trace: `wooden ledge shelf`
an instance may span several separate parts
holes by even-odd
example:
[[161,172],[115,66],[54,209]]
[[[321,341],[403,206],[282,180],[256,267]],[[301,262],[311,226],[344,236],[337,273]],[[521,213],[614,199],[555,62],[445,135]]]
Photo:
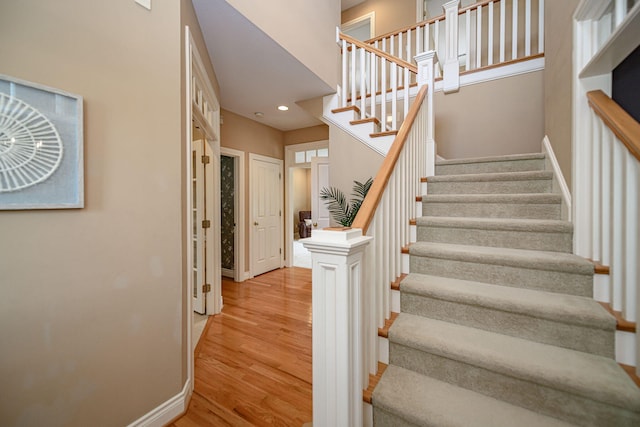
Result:
[[363,390],[363,401],[370,404],[372,403],[372,394],[381,377],[386,369],[388,365],[378,361],[378,369],[376,375],[369,374],[369,384],[367,389]]
[[385,319],[385,323],[383,327],[382,328],[378,328],[378,335],[379,337],[388,338],[389,329],[397,317],[398,317],[399,313],[391,312],[390,317],[389,319]]
[[422,202],[423,197],[421,196],[416,196],[416,202]]
[[428,178],[426,177],[421,177],[420,180],[421,183],[426,183],[428,180]]
[[636,333],[636,323],[627,320],[623,318],[621,312],[612,309],[609,303],[599,302],[599,304],[603,306],[607,311],[615,317],[616,321],[616,329],[620,331]]
[[408,244],[408,245],[402,247],[401,249],[401,253],[404,254],[409,254],[410,252],[409,253],[409,249],[411,245],[412,244]]
[[622,368],[629,376],[640,389],[640,377],[637,376],[636,372],[636,368],[633,366],[627,365],[620,363],[619,364]]
[[412,226],[416,226],[417,224],[417,222],[415,218],[409,220],[409,225]]

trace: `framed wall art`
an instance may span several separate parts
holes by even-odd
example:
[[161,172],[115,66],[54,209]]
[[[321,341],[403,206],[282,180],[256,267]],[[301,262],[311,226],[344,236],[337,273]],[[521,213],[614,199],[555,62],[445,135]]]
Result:
[[83,101],[82,97],[59,90],[24,81],[0,74],[0,210],[84,208],[83,112]]

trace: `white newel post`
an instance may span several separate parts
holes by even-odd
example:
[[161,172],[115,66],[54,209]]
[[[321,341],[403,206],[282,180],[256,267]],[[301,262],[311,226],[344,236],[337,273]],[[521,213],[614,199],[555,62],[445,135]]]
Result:
[[417,54],[414,58],[417,64],[418,73],[417,82],[419,88],[426,84],[428,85],[427,100],[427,107],[428,109],[427,120],[426,162],[426,176],[431,176],[435,175],[435,162],[437,150],[434,135],[434,122],[433,93],[435,73],[435,64],[437,60],[437,56],[436,51],[433,50]]
[[459,21],[458,17],[459,0],[453,0],[444,4],[443,7],[445,14],[445,31],[446,35],[445,44],[445,60],[443,66],[443,89],[444,93],[455,92],[459,90],[459,74],[458,43]]
[[364,252],[373,237],[363,236],[361,229],[331,230],[313,230],[311,239],[302,240],[304,245],[312,254],[313,362],[313,426],[321,426],[350,427],[363,425],[363,391],[364,385],[363,356],[363,264]]

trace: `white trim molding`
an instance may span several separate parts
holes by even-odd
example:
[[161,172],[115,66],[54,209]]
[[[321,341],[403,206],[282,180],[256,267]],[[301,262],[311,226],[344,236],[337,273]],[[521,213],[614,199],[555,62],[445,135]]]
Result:
[[553,187],[554,193],[557,189],[562,196],[563,205],[561,214],[563,220],[572,221],[572,203],[571,194],[563,174],[556,157],[549,139],[546,134],[542,142],[542,152],[546,154],[546,158],[549,165],[554,174],[553,181]]
[[187,379],[182,389],[179,393],[141,417],[129,424],[128,427],[160,427],[165,425],[179,417],[186,412],[193,390],[191,379]]

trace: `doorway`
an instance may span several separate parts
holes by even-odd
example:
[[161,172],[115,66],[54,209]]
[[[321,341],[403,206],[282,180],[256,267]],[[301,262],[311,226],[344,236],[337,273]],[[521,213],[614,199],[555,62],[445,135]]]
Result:
[[369,40],[375,36],[375,12],[371,12],[361,16],[350,21],[346,22],[341,25],[341,31],[342,33],[361,41]]
[[244,189],[245,175],[245,152],[225,147],[221,147],[220,189],[221,225],[221,261],[222,275],[231,278],[236,282],[243,282],[247,277],[245,270],[245,202],[245,193]]
[[[314,203],[312,189],[314,185],[314,175],[312,171],[312,160],[316,158],[328,161],[329,149],[329,140],[322,140],[313,142],[290,145],[285,147],[285,163],[286,177],[285,184],[286,198],[285,217],[286,267],[297,267],[310,268],[310,253],[299,243],[300,233],[300,211],[311,211],[310,222],[312,231],[318,225],[317,214],[319,209],[313,210]],[[329,186],[327,181],[323,186]]]

